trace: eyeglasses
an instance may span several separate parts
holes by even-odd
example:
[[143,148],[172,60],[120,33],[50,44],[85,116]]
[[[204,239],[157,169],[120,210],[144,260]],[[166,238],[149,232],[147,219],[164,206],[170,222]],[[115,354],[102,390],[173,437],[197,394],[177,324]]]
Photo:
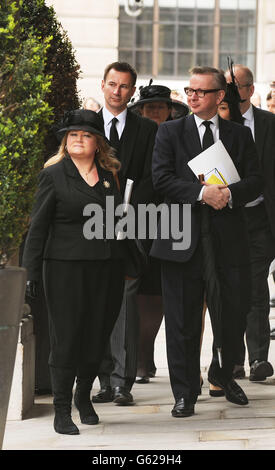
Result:
[[199,98],[203,98],[207,93],[210,93],[220,91],[220,89],[197,89],[197,90],[187,87],[185,87],[184,90],[187,95],[188,96],[192,96],[194,92]]
[[238,83],[236,83],[238,89],[242,89],[243,88],[252,86],[253,85],[249,83],[247,84],[242,85]]

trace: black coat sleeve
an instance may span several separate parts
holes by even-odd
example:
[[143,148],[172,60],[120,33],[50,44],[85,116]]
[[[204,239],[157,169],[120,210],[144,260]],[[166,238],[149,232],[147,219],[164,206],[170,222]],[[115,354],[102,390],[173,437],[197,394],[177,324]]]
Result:
[[139,204],[145,204],[153,201],[155,194],[153,187],[152,178],[152,157],[155,140],[156,134],[158,127],[156,123],[156,125],[152,122],[149,129],[144,133],[144,137],[146,139],[145,146],[146,150],[146,154],[144,160],[143,172],[141,177],[138,183],[134,189],[132,194],[132,198],[131,202],[135,208]]
[[241,149],[240,155],[241,159],[237,167],[241,179],[239,182],[228,185],[232,195],[233,208],[244,206],[245,204],[254,200],[262,194],[263,190],[263,179],[260,173],[257,151],[252,135],[251,131],[248,127],[242,126],[242,133],[239,141],[239,145]]
[[51,177],[46,170],[42,170],[39,177],[39,182],[31,217],[31,221],[25,244],[22,264],[27,270],[27,280],[38,280],[41,276],[42,263],[45,244],[48,237],[51,222],[55,212],[56,202],[54,185]]
[[[196,202],[202,187],[198,182],[187,181],[189,180],[183,176],[178,176],[176,168],[176,159],[178,156],[173,147],[175,141],[177,140],[177,136],[172,134],[166,126],[163,124],[159,126],[157,134],[153,153],[152,168],[152,175],[154,188],[171,201],[176,202],[190,204],[194,205]],[[186,165],[187,170],[188,172],[187,163]]]

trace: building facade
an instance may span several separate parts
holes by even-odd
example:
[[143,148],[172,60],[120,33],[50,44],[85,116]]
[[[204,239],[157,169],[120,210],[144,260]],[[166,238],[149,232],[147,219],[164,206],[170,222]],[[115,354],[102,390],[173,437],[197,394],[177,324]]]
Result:
[[104,69],[107,64],[116,60],[127,61],[135,67],[138,73],[138,86],[148,83],[149,79],[153,78],[155,83],[164,84],[182,93],[188,78],[188,70],[195,65],[209,65],[225,69],[227,65],[227,57],[231,56],[234,62],[247,65],[254,73],[257,92],[262,96],[262,107],[265,108],[265,97],[269,89],[269,83],[275,79],[275,15],[274,0],[100,0],[77,0],[47,0],[46,4],[54,6],[58,18],[71,39],[82,73],[79,83],[80,96],[84,98],[90,95],[102,103],[102,96],[100,85]]

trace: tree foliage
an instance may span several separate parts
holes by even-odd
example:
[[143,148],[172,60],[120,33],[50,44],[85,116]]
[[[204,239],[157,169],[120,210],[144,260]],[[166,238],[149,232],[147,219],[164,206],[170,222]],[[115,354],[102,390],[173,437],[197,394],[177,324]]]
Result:
[[54,9],[45,6],[44,0],[0,0],[0,166],[0,265],[14,253],[20,245],[27,228],[37,182],[37,176],[45,161],[45,155],[51,153],[51,145],[55,151],[56,142],[50,131],[52,124],[59,119],[65,110],[80,107],[76,85],[79,72],[70,41],[55,17]]

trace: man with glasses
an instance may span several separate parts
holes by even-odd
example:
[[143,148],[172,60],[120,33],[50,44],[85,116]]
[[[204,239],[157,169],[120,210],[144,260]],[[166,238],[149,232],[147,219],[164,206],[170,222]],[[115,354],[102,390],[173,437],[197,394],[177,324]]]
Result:
[[[242,207],[250,200],[257,197],[261,190],[261,178],[259,174],[256,150],[250,130],[238,124],[220,119],[217,114],[217,107],[225,96],[226,83],[223,73],[211,67],[197,67],[191,70],[190,86],[185,89],[188,99],[188,104],[193,114],[174,121],[165,122],[159,126],[153,154],[152,173],[154,187],[163,196],[167,205],[178,203],[180,208],[185,204],[191,204],[191,244],[186,250],[173,250],[173,236],[163,240],[158,232],[150,254],[161,260],[163,297],[166,331],[167,351],[170,380],[175,402],[172,412],[172,417],[184,417],[194,414],[194,407],[200,391],[200,342],[205,286],[203,275],[203,264],[208,252],[202,247],[201,220],[203,202],[209,206],[210,223],[217,275],[220,283],[222,306],[222,368],[215,353],[207,376],[211,383],[221,387],[224,391],[226,399],[236,404],[243,405],[248,403],[246,395],[232,377],[236,352],[235,345],[242,337],[244,330],[244,316],[248,310],[250,293],[248,241]],[[188,166],[189,161],[218,140],[220,138],[229,153],[241,177],[241,181],[230,185],[207,185],[201,183]],[[188,230],[183,218],[178,225]]]
[[[275,160],[274,156],[275,150],[275,117],[272,113],[259,109],[252,105],[251,98],[254,92],[253,75],[250,69],[239,64],[234,66],[234,72],[242,102],[240,108],[244,120],[244,124],[250,128],[257,148],[261,171],[264,183],[263,192],[260,197],[246,205],[245,212],[249,232],[251,268],[252,272],[252,303],[250,311],[247,317],[246,340],[250,370],[249,381],[262,381],[273,374],[273,367],[268,361],[268,355],[270,342],[269,307],[269,295],[268,278],[270,265],[275,256]],[[243,339],[234,373],[234,377],[244,377],[245,345]],[[228,70],[226,75],[227,81],[231,80]]]

